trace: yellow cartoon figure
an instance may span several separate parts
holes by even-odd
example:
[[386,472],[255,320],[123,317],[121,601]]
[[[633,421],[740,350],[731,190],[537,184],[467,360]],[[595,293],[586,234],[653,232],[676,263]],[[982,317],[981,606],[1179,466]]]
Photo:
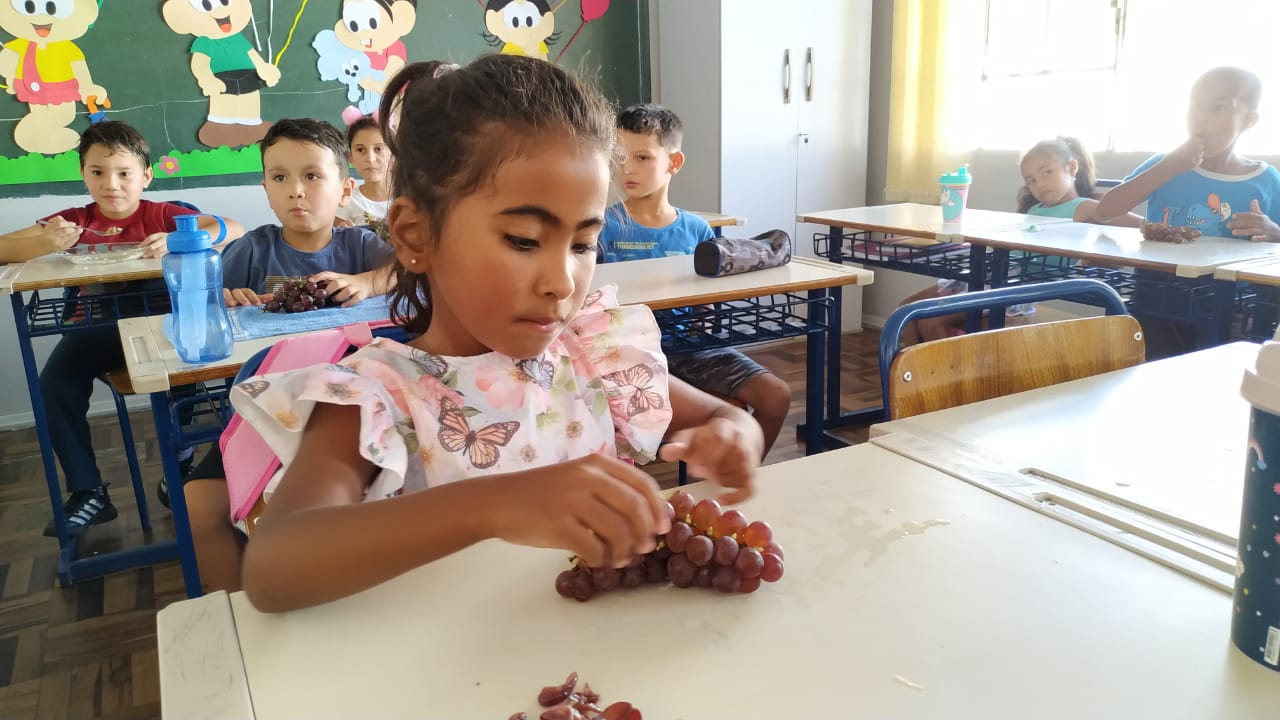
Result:
[[260,91],[261,85],[274,86],[280,79],[280,69],[265,60],[241,33],[252,20],[251,0],[165,0],[162,14],[169,27],[178,33],[195,36],[191,49],[191,71],[204,95],[210,98],[207,120],[198,131],[199,141],[209,147],[250,145],[261,139],[271,125],[261,119]]
[[83,36],[98,16],[97,0],[4,0],[0,5],[0,27],[16,38],[4,44],[0,54],[0,74],[10,93],[29,105],[29,114],[18,122],[14,131],[14,138],[18,146],[29,152],[56,154],[75,148],[79,140],[79,133],[69,128],[76,115],[76,103],[97,95],[98,104],[105,104],[108,91],[93,82],[83,53],[72,41]]
[[546,0],[486,0],[485,9],[486,41],[494,47],[502,46],[500,53],[522,55],[548,60],[549,45],[554,43],[559,36],[555,32],[555,20],[554,11]]

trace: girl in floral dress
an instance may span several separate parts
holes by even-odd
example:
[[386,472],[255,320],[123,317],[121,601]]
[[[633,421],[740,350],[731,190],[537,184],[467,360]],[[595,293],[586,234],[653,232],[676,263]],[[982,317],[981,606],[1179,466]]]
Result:
[[387,217],[397,258],[393,318],[417,338],[407,345],[381,338],[338,363],[252,379],[232,390],[235,408],[272,446],[285,467],[264,494],[267,503],[243,555],[242,586],[259,610],[279,611],[313,605],[356,593],[487,538],[568,551],[594,566],[622,566],[636,553],[648,552],[669,522],[655,482],[632,462],[685,460],[693,473],[728,488],[722,500],[735,503],[751,495],[763,443],[759,427],[748,414],[668,376],[658,328],[648,308],[618,305],[613,286],[589,292],[613,164],[614,118],[608,103],[556,65],[524,57],[494,55],[437,78],[412,65],[398,74],[383,97],[383,130],[396,156],[394,185],[398,195]]

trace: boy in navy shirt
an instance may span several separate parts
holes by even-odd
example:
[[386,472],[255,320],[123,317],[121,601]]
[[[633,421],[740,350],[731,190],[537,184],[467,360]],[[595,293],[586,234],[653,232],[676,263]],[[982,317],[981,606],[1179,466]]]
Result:
[[[394,249],[366,227],[333,227],[338,208],[348,202],[355,183],[349,178],[345,137],[329,123],[311,119],[279,119],[261,141],[264,171],[263,185],[270,205],[281,225],[265,225],[250,231],[223,253],[224,295],[228,306],[263,305],[285,279],[302,276],[327,281],[330,295],[348,305],[391,290]],[[221,454],[216,443],[185,480],[184,488],[201,578],[207,588],[238,590],[241,543],[228,519],[230,510]]]

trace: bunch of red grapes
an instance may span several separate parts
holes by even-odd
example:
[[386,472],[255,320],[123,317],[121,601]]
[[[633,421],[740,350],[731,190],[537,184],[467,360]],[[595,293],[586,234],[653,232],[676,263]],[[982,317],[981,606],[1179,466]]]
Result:
[[1174,243],[1178,244],[1192,242],[1203,234],[1198,230],[1185,226],[1169,226],[1161,223],[1141,222],[1140,230],[1144,239],[1149,241]]
[[667,503],[672,522],[670,530],[658,540],[656,549],[644,555],[636,555],[625,568],[590,568],[575,557],[573,567],[560,573],[555,580],[556,591],[564,597],[586,602],[595,594],[619,587],[632,588],[643,584],[669,582],[680,588],[692,587],[713,588],[725,593],[750,593],[759,588],[762,582],[775,582],[783,576],[783,550],[773,539],[772,527],[764,521],[749,522],[739,510],[723,510],[717,501],[709,498],[697,501],[685,491],[676,491]]
[[[548,709],[541,713],[539,720],[642,720],[641,712],[626,701],[615,702],[603,708],[599,705],[600,695],[592,690],[588,684],[584,684],[583,689],[577,689],[578,673],[572,672],[562,684],[544,687],[537,700],[541,706]],[[509,720],[527,720],[528,716],[526,712],[519,712],[510,716]]]
[[272,299],[264,305],[264,311],[274,313],[298,313],[321,309],[338,303],[332,301],[327,291],[328,280],[313,282],[304,277],[288,279],[274,294]]

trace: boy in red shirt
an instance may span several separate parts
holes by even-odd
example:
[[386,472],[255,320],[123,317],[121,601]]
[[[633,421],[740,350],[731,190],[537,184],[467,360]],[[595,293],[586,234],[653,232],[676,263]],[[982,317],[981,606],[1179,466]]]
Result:
[[[146,257],[158,257],[166,252],[167,233],[176,229],[175,216],[193,213],[190,209],[170,203],[142,200],[141,193],[153,178],[148,144],[136,130],[124,122],[108,121],[91,125],[81,136],[79,151],[82,177],[93,202],[86,206],[66,209],[28,227],[0,236],[0,262],[21,262],[68,248],[78,243],[141,242],[147,246]],[[74,536],[90,525],[113,520],[118,514],[109,498],[96,463],[87,416],[95,378],[124,364],[123,350],[114,323],[74,330],[62,336],[40,372],[40,383],[54,451],[62,467],[70,496],[65,505],[68,529]],[[240,224],[225,218],[230,239],[244,233]],[[207,228],[217,224],[213,218],[202,218],[201,226]],[[109,232],[108,237],[85,232],[86,228]],[[55,535],[52,522],[45,528],[45,535]]]

